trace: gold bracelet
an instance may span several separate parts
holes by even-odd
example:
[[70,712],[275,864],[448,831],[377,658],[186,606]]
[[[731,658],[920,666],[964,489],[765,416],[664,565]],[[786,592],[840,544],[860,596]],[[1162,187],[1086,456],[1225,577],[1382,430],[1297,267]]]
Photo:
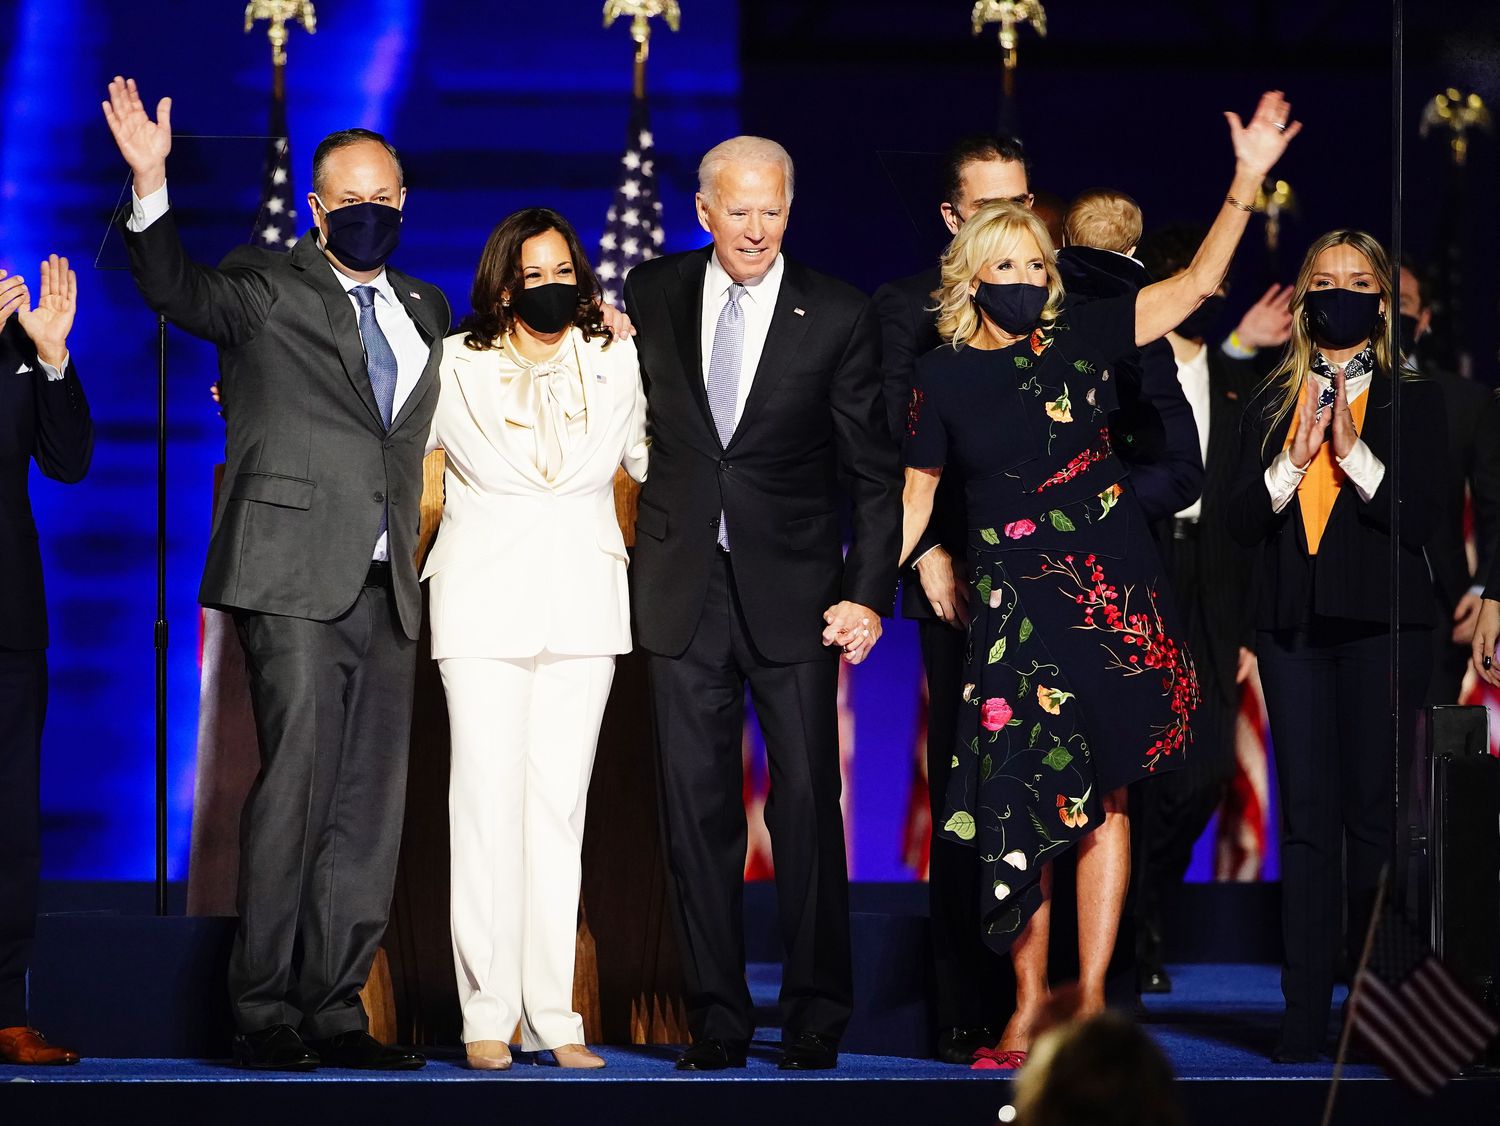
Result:
[[1254,209],[1253,205],[1244,203],[1236,198],[1232,195],[1227,195],[1225,201],[1229,205],[1237,209],[1247,213],[1252,213]]

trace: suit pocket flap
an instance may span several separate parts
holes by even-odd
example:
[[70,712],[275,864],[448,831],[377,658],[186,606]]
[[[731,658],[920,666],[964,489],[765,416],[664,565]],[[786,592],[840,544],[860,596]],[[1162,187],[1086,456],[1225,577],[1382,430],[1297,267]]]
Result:
[[790,521],[785,526],[786,543],[794,550],[821,546],[837,541],[838,529],[837,513],[830,512]]
[[269,473],[242,473],[236,477],[233,489],[230,495],[231,499],[254,501],[303,510],[310,508],[316,484],[310,480]]
[[635,526],[638,534],[645,534],[662,541],[667,536],[668,521],[667,512],[642,500],[638,503]]

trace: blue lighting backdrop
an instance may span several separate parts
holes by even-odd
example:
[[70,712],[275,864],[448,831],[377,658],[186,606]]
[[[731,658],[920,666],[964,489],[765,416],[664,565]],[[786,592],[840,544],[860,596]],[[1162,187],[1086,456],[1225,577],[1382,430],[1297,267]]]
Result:
[[[46,560],[53,631],[51,700],[44,751],[45,875],[65,879],[150,879],[153,870],[155,535],[155,323],[127,275],[91,266],[127,173],[105,128],[99,104],[111,75],[135,76],[148,103],[172,95],[174,128],[179,134],[258,136],[267,128],[271,63],[263,25],[244,35],[241,3],[163,2],[141,6],[92,0],[0,0],[0,266],[36,278],[36,264],[48,251],[68,254],[79,271],[81,313],[71,344],[97,423],[97,450],[87,481],[64,488],[33,474],[32,495]],[[599,1],[320,0],[316,35],[293,31],[288,72],[289,124],[300,222],[307,227],[310,153],[321,135],[354,124],[380,130],[402,149],[411,191],[399,263],[441,286],[461,316],[479,251],[492,225],[516,207],[546,203],[570,217],[593,248],[617,178],[629,110],[632,48],[623,24],[604,31]],[[216,371],[213,349],[173,329],[169,347],[169,619],[170,875],[186,876],[198,707],[198,615],[195,597],[209,529],[213,467],[222,457],[222,427],[207,391]],[[692,4],[677,35],[658,30],[651,55],[650,92],[669,251],[703,242],[691,209],[697,160],[705,148],[738,131],[738,3]],[[226,169],[245,165],[244,178],[204,198],[178,183],[192,251],[211,261],[247,238],[257,205],[260,144],[220,142]]]

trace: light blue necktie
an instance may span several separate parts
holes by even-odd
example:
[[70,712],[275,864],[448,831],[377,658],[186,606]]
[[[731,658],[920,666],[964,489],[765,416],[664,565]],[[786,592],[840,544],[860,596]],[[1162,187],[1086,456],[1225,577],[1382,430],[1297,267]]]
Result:
[[[737,394],[743,357],[744,316],[738,302],[746,291],[745,286],[733,282],[729,287],[725,303],[717,320],[707,378],[707,398],[721,445],[727,448],[734,431]],[[729,551],[727,523],[721,510],[717,542],[724,550]]]
[[[374,286],[363,285],[351,290],[359,306],[359,329],[365,352],[368,378],[384,427],[390,430],[398,373],[396,356],[378,322],[374,306],[377,292]],[[380,533],[386,533],[388,522],[388,504],[381,514]]]

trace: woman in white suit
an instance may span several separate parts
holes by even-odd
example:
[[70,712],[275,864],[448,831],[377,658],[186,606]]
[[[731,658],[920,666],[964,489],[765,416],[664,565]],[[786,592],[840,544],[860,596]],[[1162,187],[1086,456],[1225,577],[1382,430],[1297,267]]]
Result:
[[445,344],[432,445],[446,450],[445,503],[440,529],[422,577],[431,581],[432,656],[439,662],[451,725],[452,933],[469,1066],[502,1071],[512,1063],[508,1042],[519,1021],[525,1051],[550,1050],[560,1067],[602,1067],[605,1061],[584,1047],[582,1021],[571,1005],[585,800],[616,655],[631,650],[625,548],[615,513],[612,482],[621,464],[639,481],[646,475],[645,403],[633,342],[611,339],[602,322],[598,285],[575,233],[561,214],[534,207],[510,215],[491,233],[472,287],[473,314]]

